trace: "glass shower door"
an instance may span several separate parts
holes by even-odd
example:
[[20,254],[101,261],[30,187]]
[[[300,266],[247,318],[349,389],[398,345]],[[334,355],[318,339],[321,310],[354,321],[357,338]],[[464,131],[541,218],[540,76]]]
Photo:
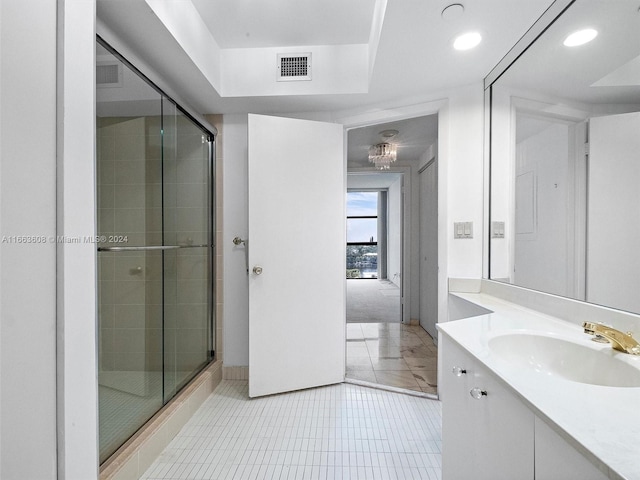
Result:
[[211,134],[194,121],[170,100],[106,48],[97,44],[98,65],[117,66],[120,70],[120,86],[97,87],[97,162],[98,222],[99,396],[99,438],[101,463],[109,457],[157,412],[213,358],[213,318],[212,157],[213,147]]
[[[161,95],[139,78],[131,77],[137,91],[147,99],[144,105],[125,108],[108,100],[113,92],[98,89],[97,148],[98,237],[99,361],[99,416],[100,460],[104,461],[163,405],[162,285],[163,263],[162,252],[144,249],[150,245],[162,245]],[[114,63],[118,59],[97,50]]]
[[170,398],[189,381],[191,377],[212,359],[211,299],[212,293],[210,235],[211,226],[210,169],[211,142],[208,133],[204,131],[172,103],[164,100],[163,147],[163,196],[164,244],[177,245],[179,249],[165,251],[164,306],[164,329],[165,401]]

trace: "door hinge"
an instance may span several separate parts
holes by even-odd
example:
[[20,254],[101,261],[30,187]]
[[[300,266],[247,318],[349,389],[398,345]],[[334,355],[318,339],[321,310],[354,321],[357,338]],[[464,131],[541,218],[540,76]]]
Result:
[[584,153],[587,155],[591,154],[590,153],[590,144],[589,142],[585,142],[584,147]]

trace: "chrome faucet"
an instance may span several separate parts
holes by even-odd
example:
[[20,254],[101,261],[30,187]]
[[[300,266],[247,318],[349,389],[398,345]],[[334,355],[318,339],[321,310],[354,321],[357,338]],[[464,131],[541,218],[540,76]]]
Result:
[[613,349],[634,355],[640,355],[640,344],[635,340],[630,332],[624,333],[609,326],[599,323],[587,322],[583,322],[584,333],[603,338],[609,341]]

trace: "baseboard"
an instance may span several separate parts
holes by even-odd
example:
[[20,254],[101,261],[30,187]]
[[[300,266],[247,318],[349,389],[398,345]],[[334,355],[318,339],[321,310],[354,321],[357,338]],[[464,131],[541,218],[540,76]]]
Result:
[[151,465],[164,449],[218,385],[222,379],[222,361],[215,361],[196,376],[188,385],[155,415],[130,439],[107,460],[100,467],[100,480],[138,480]]
[[249,366],[222,366],[222,378],[226,380],[248,380],[249,372]]

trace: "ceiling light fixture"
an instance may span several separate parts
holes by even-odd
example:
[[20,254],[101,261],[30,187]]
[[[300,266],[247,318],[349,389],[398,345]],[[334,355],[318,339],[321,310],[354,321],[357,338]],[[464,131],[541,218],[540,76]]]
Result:
[[397,157],[397,146],[386,142],[384,143],[380,143],[373,145],[369,148],[368,158],[370,163],[373,163],[378,170],[389,170],[392,163],[396,161]]
[[594,29],[589,28],[577,31],[572,33],[566,37],[563,43],[565,46],[570,47],[579,46],[587,43],[593,40],[599,33]]
[[477,32],[469,32],[456,37],[453,44],[454,49],[462,51],[471,49],[477,46],[482,40],[482,36]]
[[399,131],[395,129],[387,129],[389,130],[384,130],[379,133],[379,134],[384,140],[388,140],[395,137],[397,134],[398,136]]
[[446,21],[453,21],[461,18],[464,13],[464,5],[457,3],[446,6],[441,13],[441,17]]

